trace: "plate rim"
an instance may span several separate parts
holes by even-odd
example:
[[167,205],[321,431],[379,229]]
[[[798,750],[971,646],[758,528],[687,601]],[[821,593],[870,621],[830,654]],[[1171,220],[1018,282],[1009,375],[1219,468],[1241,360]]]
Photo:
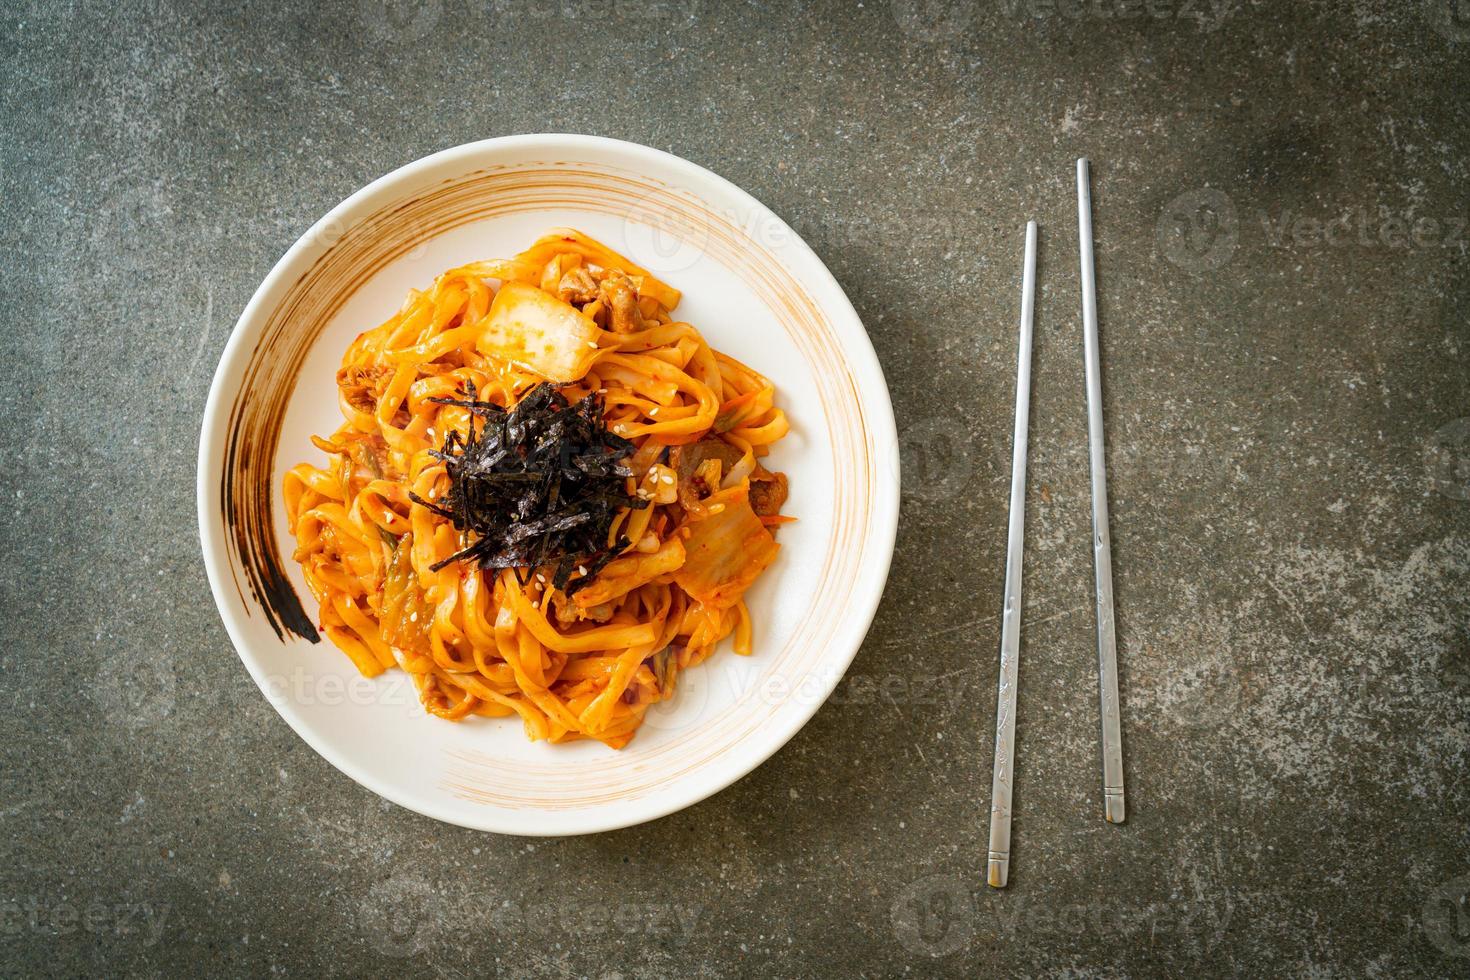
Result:
[[[271,267],[236,320],[212,376],[202,420],[196,471],[196,505],[202,555],[211,595],[236,654],[269,703],[297,736],[333,767],[378,796],[431,819],[478,831],[541,838],[603,833],[649,822],[676,813],[726,789],[769,760],[812,720],[850,667],[876,616],[891,569],[898,522],[901,487],[896,423],[886,379],[867,331],[841,284],[806,241],[760,200],[717,173],[667,151],[624,140],[574,133],[536,133],[493,137],[452,146],[401,165],[358,189],[309,226]],[[852,338],[842,336],[841,354],[855,375],[873,380],[864,405],[878,410],[864,416],[876,455],[872,498],[867,514],[870,541],[883,568],[852,617],[862,630],[830,663],[836,670],[830,688],[790,715],[782,731],[754,754],[709,781],[686,780],[691,790],[622,807],[589,808],[581,822],[570,820],[554,829],[525,830],[494,819],[500,811],[488,808],[482,821],[404,790],[316,738],[287,698],[272,698],[263,667],[247,656],[244,627],[224,597],[225,551],[214,459],[220,457],[226,432],[220,416],[228,411],[225,389],[241,355],[249,325],[294,272],[303,254],[315,247],[326,253],[320,235],[376,196],[441,165],[484,153],[508,151],[545,153],[607,152],[655,161],[685,179],[690,194],[702,183],[712,184],[760,219],[775,221],[786,233],[783,245],[794,249],[810,263],[815,286],[826,287],[831,301],[856,329]]]

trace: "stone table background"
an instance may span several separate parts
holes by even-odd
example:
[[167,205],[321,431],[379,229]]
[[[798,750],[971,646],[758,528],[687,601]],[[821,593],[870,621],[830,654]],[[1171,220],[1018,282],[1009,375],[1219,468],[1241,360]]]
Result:
[[[21,3],[0,3],[0,577],[0,972],[393,974],[548,976],[1166,975],[1463,976],[1470,967],[1470,493],[1470,194],[1470,15],[1450,0],[1280,4],[1216,0],[1018,0],[772,5],[691,0],[480,0],[252,5]],[[757,772],[697,807],[646,826],[584,839],[526,841],[446,827],[380,801],[314,755],[260,697],[230,647],[204,582],[193,507],[198,425],[212,371],[234,320],[274,260],[323,212],[372,178],[432,151],[485,136],[538,131],[592,132],[664,147],[752,191],[807,237],[851,295],[886,369],[905,450],[904,509],[887,597],[847,680],[802,734]],[[1030,214],[1042,223],[1014,879],[1003,895],[982,885],[1021,227]],[[1082,386],[1071,162],[1093,157],[1130,821],[1116,828],[1100,820]]]

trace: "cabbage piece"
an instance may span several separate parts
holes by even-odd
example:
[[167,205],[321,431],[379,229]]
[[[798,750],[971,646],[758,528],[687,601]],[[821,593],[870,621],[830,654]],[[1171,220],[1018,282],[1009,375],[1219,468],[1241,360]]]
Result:
[[507,282],[502,285],[481,325],[476,347],[483,353],[523,366],[552,381],[565,383],[581,379],[587,372],[598,353],[598,340],[602,332],[595,322],[572,306],[534,286],[518,282]]
[[421,589],[411,563],[412,534],[405,534],[393,552],[387,567],[383,590],[383,600],[380,622],[381,635],[390,645],[416,654],[427,655],[430,649],[428,634],[435,610]]
[[[711,608],[724,609],[734,605],[753,582],[775,559],[779,546],[750,505],[748,495],[722,493],[711,506],[708,516],[685,524],[690,533],[685,542],[686,560],[673,579],[693,598]],[[722,503],[723,510],[715,510]]]

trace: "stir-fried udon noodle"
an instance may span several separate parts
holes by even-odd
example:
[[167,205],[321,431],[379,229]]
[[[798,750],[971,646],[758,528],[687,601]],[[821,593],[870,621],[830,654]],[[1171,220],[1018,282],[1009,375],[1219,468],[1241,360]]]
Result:
[[557,742],[589,737],[619,749],[631,739],[650,706],[673,697],[678,674],[708,658],[727,636],[741,655],[752,651],[752,625],[744,594],[775,558],[787,479],[761,462],[789,426],[766,377],[710,347],[695,327],[674,317],[679,291],[580,232],[560,228],[512,259],[477,262],[445,272],[383,324],[358,336],[345,353],[336,381],[344,424],[331,437],[312,439],[331,459],[324,467],[302,462],[285,476],[284,497],[305,581],[319,603],[321,629],[369,678],[397,665],[411,675],[426,710],[445,719],[518,715],[529,737]]

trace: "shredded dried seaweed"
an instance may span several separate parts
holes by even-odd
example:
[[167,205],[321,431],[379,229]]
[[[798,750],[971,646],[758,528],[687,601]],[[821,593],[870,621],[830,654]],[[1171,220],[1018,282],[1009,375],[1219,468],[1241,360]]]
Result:
[[451,485],[446,496],[432,502],[410,493],[411,500],[450,520],[456,529],[475,538],[467,547],[432,566],[436,570],[456,561],[475,561],[483,569],[536,568],[555,563],[553,584],[570,596],[589,583],[618,552],[606,545],[612,523],[622,508],[642,509],[650,503],[627,493],[625,480],[633,474],[624,461],[636,450],[632,443],[609,431],[604,424],[602,399],[594,393],[571,405],[556,384],[543,383],[530,390],[511,410],[477,399],[473,384],[467,387],[462,398],[434,398],[433,402],[463,407],[471,413],[467,435],[451,430],[434,456],[444,461]]

